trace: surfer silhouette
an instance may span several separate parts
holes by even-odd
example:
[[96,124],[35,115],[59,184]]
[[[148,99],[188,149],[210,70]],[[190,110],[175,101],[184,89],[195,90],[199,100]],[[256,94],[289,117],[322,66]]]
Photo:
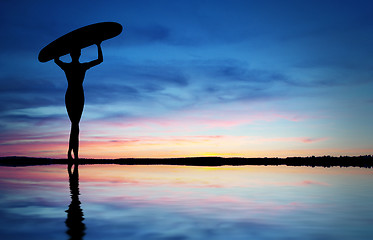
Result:
[[[82,27],[72,31],[58,38],[44,47],[38,54],[38,60],[43,63],[54,59],[54,61],[65,73],[68,83],[68,87],[65,96],[65,103],[68,115],[71,122],[71,128],[69,142],[69,147],[67,155],[69,160],[73,159],[72,151],[74,155],[74,159],[78,160],[79,142],[79,125],[84,106],[84,98],[83,83],[86,71],[90,68],[103,62],[103,57],[101,47],[101,42],[118,36],[122,32],[123,28],[121,24],[114,22],[101,22]],[[80,63],[79,60],[81,53],[81,49],[94,45],[97,45],[98,53],[98,58],[92,62]],[[71,63],[61,62],[60,57],[65,55],[70,53],[71,59]]]
[[68,159],[72,159],[72,150],[74,154],[74,159],[78,160],[79,142],[79,125],[83,110],[84,106],[84,96],[83,83],[86,71],[91,68],[103,62],[103,56],[101,46],[101,42],[96,43],[98,51],[98,58],[92,61],[84,63],[80,63],[79,59],[81,55],[81,49],[74,49],[70,54],[72,62],[68,63],[62,62],[57,56],[54,61],[65,73],[68,83],[67,90],[65,96],[65,103],[68,115],[71,122],[71,129],[70,133],[68,155]]

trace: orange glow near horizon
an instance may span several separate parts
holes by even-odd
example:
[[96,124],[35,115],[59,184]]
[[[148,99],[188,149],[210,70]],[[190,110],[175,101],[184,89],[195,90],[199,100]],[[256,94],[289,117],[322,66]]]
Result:
[[[83,120],[81,124],[79,157],[84,158],[152,158],[192,157],[210,156],[231,157],[263,157],[320,156],[329,155],[333,156],[348,155],[352,156],[372,154],[373,148],[366,143],[354,146],[340,143],[330,132],[321,130],[316,132],[312,131],[308,124],[317,124],[321,116],[296,115],[291,113],[268,110],[252,111],[251,106],[244,103],[237,103],[233,105],[225,106],[224,110],[230,113],[206,109],[202,110],[187,110],[161,117],[154,117],[134,119],[115,119],[111,121],[99,120]],[[56,123],[54,128],[48,128],[39,125],[41,132],[36,134],[31,127],[24,132],[7,136],[0,140],[0,148],[1,156],[18,156],[60,158],[66,158],[67,154],[69,134],[69,128],[68,119],[64,122]]]
[[[223,157],[266,157],[317,156],[332,155],[330,156],[351,155],[368,155],[372,153],[373,149],[345,149],[329,148],[311,147],[307,139],[294,138],[276,139],[268,139],[252,138],[241,136],[188,136],[184,137],[171,137],[167,138],[151,137],[147,137],[110,141],[106,139],[82,139],[80,143],[80,158],[161,158],[184,157],[218,156]],[[58,141],[45,143],[41,142],[26,142],[15,145],[4,145],[0,146],[1,150],[3,156],[25,156],[34,157],[65,158],[68,146],[68,142]],[[293,149],[284,149],[277,146],[281,145],[286,145],[293,146]]]
[[[207,119],[205,115],[199,120],[196,112],[186,112],[185,118],[155,119],[139,119],[131,123],[90,121],[84,122],[80,135],[80,150],[79,154],[81,158],[161,158],[215,156],[226,157],[263,157],[320,156],[329,155],[333,156],[348,155],[368,155],[373,152],[372,148],[358,148],[344,149],[333,144],[334,139],[327,136],[316,137],[311,133],[307,136],[296,136],[283,137],[278,133],[274,134],[270,131],[264,134],[256,129],[250,132],[254,134],[256,130],[258,135],[246,135],[238,127],[246,126],[250,128],[249,123],[256,127],[261,120],[259,126],[265,129],[269,127],[266,123],[274,124],[278,121],[285,121],[295,126],[306,120],[298,117],[269,113],[263,113],[240,119],[236,121],[222,118],[217,120]],[[49,132],[37,135],[27,132],[17,135],[7,137],[0,142],[0,149],[2,156],[20,156],[58,158],[66,158],[68,145],[68,129],[57,128]],[[227,135],[231,130],[234,135]],[[98,130],[96,126],[104,126]],[[215,131],[220,134],[213,135]],[[210,113],[206,115],[211,117]]]

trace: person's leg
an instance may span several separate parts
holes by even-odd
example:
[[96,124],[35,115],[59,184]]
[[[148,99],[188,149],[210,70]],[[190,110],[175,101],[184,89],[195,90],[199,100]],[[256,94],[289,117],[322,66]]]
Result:
[[72,158],[73,142],[74,142],[73,137],[73,127],[71,126],[70,136],[69,140],[69,144],[68,153],[67,153],[69,161],[70,160],[74,158]]
[[70,142],[71,147],[74,153],[74,159],[79,159],[78,155],[79,147],[79,123],[72,123],[71,129]]
[[78,155],[79,149],[79,124],[82,114],[84,106],[84,92],[82,91],[78,91],[68,90],[66,93],[65,98],[66,110],[67,108],[68,115],[71,122],[71,127],[69,143],[68,156],[69,159],[73,159],[72,155],[72,151],[74,155],[74,159],[78,160],[79,158],[79,153]]

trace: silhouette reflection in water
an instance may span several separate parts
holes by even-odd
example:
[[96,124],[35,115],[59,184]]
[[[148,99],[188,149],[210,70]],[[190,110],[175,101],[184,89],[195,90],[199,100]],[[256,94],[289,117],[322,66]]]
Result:
[[73,172],[72,169],[73,164],[68,164],[69,184],[70,185],[71,201],[68,210],[66,210],[67,214],[67,218],[65,222],[68,229],[66,233],[70,236],[70,240],[75,240],[82,239],[85,234],[85,230],[86,228],[84,222],[83,224],[84,216],[83,211],[80,206],[81,203],[79,199],[79,182],[78,163],[75,162]]

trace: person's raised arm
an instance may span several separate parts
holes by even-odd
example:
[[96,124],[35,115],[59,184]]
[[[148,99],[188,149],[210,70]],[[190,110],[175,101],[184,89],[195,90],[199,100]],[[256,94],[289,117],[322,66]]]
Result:
[[103,55],[101,47],[100,43],[101,45],[101,42],[96,44],[98,49],[98,59],[97,59],[99,62],[100,63],[104,62],[103,61]]
[[103,62],[103,56],[101,46],[100,44],[102,43],[100,42],[95,45],[97,45],[98,53],[98,59],[92,61],[87,63],[88,68],[90,68],[99,64]]
[[63,68],[64,61],[63,63],[59,58],[60,57],[58,57],[54,59],[54,62],[61,68]]

